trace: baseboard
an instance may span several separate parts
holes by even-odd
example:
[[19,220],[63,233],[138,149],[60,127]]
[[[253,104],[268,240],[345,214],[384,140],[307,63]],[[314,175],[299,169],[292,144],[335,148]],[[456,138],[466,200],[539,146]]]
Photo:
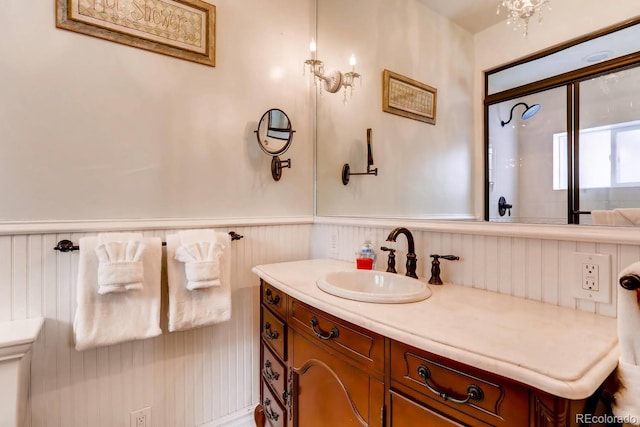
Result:
[[255,405],[254,405],[236,412],[201,425],[197,427],[255,427],[253,416]]

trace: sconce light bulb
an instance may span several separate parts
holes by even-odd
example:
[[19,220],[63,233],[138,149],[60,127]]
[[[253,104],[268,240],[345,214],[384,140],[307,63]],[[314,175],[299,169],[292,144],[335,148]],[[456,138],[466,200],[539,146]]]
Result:
[[310,52],[315,53],[317,49],[317,47],[316,43],[314,39],[312,39],[309,45]]
[[349,61],[349,64],[353,67],[355,66],[357,62],[356,63],[356,58],[354,54],[352,54]]

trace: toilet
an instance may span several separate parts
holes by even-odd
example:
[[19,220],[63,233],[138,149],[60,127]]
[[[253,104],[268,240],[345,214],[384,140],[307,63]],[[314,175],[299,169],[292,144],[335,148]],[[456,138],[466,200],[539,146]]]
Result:
[[44,323],[44,318],[29,319],[0,322],[0,382],[1,386],[0,391],[0,427],[20,427],[24,426],[29,394],[31,349]]

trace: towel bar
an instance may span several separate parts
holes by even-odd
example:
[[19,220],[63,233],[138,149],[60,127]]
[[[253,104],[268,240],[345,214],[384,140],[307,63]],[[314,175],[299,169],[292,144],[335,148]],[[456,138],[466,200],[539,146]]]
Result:
[[629,290],[633,290],[640,289],[640,276],[639,276],[635,274],[627,274],[623,276],[622,276],[619,281],[620,285],[625,289]]
[[[70,240],[64,239],[65,240],[60,240],[57,244],[53,249],[62,252],[70,252],[75,251],[80,249],[80,247],[75,245]],[[241,239],[245,236],[239,234],[234,231],[231,231],[228,233],[231,237],[232,241]],[[166,246],[166,242],[162,242],[162,246]]]

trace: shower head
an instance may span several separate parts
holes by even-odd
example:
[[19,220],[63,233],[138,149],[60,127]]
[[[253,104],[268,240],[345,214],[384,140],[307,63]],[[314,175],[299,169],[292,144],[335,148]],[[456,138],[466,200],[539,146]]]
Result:
[[521,116],[522,120],[527,120],[534,116],[541,108],[540,104],[534,104],[530,106],[523,102],[521,102],[516,104],[511,108],[509,120],[505,122],[506,121],[501,121],[501,125],[503,128],[506,124],[510,123],[513,117],[513,112],[516,107],[520,105],[524,105],[525,109]]

